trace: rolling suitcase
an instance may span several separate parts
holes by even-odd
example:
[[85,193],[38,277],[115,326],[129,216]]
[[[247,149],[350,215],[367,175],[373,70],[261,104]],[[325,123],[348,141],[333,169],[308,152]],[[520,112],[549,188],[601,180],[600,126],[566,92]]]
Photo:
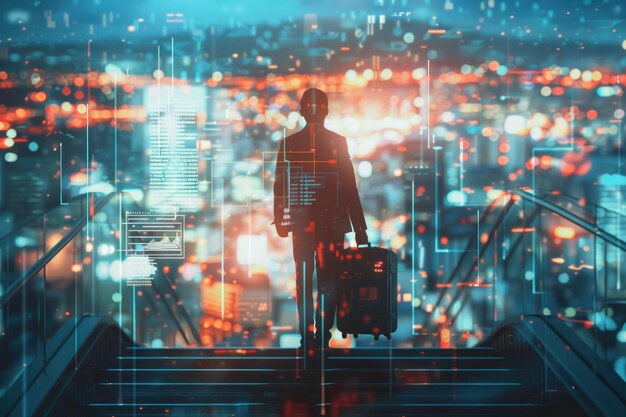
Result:
[[397,256],[393,251],[368,245],[367,247],[349,248],[341,252],[339,266],[337,321],[337,327],[345,339],[350,332],[356,338],[360,334],[372,334],[377,341],[382,333],[389,339],[391,335],[397,328]]

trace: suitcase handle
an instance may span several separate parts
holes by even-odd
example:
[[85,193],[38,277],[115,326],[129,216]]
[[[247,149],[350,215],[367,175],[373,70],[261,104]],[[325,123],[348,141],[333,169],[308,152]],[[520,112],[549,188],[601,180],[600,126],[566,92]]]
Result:
[[[357,248],[366,246],[363,244],[361,245],[357,245]],[[371,247],[371,243],[368,242],[367,245],[367,247]]]

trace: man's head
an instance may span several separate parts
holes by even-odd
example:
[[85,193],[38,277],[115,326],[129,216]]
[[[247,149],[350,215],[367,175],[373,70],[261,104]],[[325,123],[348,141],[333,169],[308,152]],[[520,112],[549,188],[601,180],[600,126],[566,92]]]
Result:
[[326,93],[316,88],[310,88],[304,92],[300,101],[300,113],[308,123],[315,122],[322,123],[327,115],[328,113],[328,99]]

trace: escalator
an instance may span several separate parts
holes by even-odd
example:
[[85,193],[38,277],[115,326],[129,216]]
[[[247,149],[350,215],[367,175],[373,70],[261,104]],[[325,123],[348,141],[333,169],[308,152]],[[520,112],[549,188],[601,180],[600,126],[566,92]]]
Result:
[[[297,350],[273,348],[202,348],[198,330],[170,277],[155,279],[152,288],[135,289],[124,286],[121,273],[115,280],[106,278],[119,268],[123,210],[139,210],[131,195],[119,194],[84,198],[0,239],[4,256],[31,261],[10,266],[1,286],[3,355],[1,416],[301,416],[318,415],[341,416],[513,415],[626,416],[626,384],[620,366],[626,353],[619,339],[626,317],[621,265],[626,265],[626,244],[614,230],[623,224],[619,215],[565,196],[517,190],[498,198],[481,217],[475,237],[469,242],[452,273],[441,282],[437,299],[426,307],[429,316],[413,339],[418,346],[401,348],[382,340],[376,348],[329,350],[318,359],[306,358]],[[14,247],[16,238],[30,233],[29,229],[41,231],[28,246]],[[111,303],[101,303],[92,293],[112,293]],[[54,259],[72,264],[60,269]],[[46,235],[52,229],[56,236],[51,243]],[[108,262],[108,271],[97,266]],[[93,250],[104,245],[112,250]]]

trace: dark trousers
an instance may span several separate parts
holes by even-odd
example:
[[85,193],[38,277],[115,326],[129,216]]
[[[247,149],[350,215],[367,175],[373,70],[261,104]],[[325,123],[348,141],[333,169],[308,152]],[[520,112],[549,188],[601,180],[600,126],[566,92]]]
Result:
[[[331,336],[331,329],[334,323],[337,303],[337,297],[336,290],[338,277],[337,264],[338,251],[343,248],[344,235],[335,233],[316,233],[315,226],[312,222],[308,227],[295,228],[292,234],[293,250],[296,269],[296,293],[299,322],[299,328],[302,339],[302,345],[307,347],[315,345],[327,347]],[[313,272],[315,267],[317,275],[317,300],[315,312],[313,301]],[[313,317],[315,317],[315,328],[314,326]],[[314,327],[316,332],[314,338]]]

